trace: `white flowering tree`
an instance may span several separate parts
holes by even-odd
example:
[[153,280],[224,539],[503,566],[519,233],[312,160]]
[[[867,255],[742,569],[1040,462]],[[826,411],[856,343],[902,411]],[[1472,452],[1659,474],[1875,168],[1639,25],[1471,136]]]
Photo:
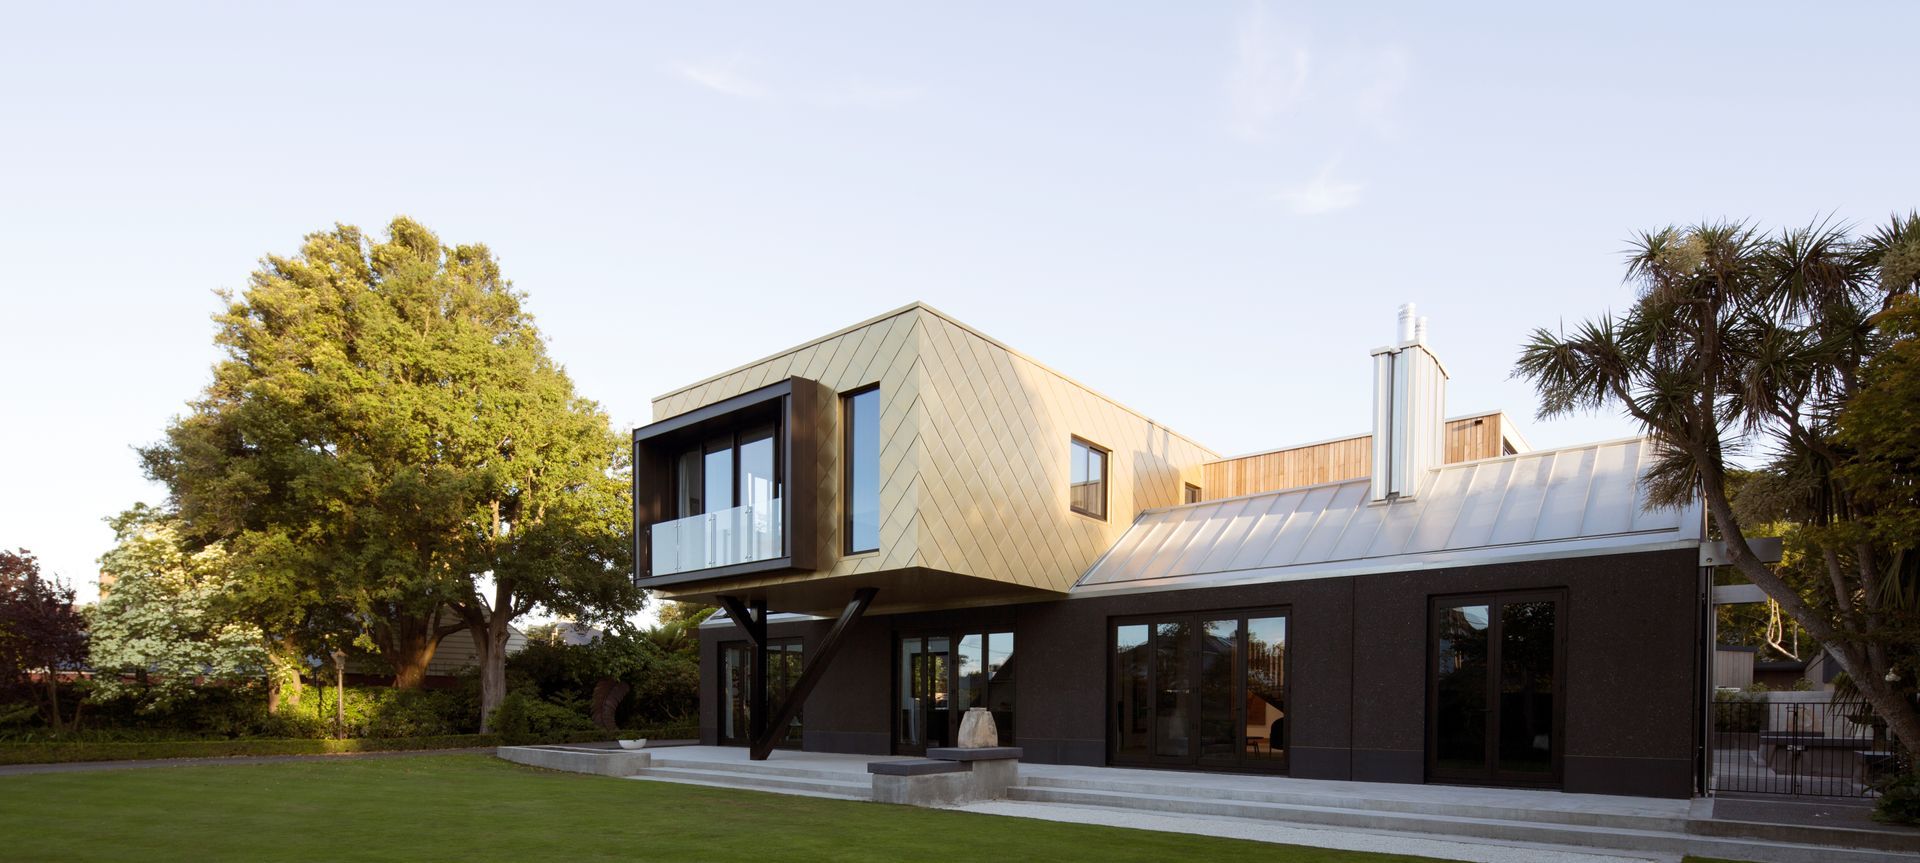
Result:
[[224,549],[217,544],[192,551],[183,545],[177,524],[171,515],[141,504],[109,520],[116,532],[116,545],[100,559],[102,598],[91,615],[92,663],[99,697],[137,697],[143,710],[163,709],[202,685],[234,684],[265,677],[267,658],[260,629],[229,617],[221,606],[232,581]]

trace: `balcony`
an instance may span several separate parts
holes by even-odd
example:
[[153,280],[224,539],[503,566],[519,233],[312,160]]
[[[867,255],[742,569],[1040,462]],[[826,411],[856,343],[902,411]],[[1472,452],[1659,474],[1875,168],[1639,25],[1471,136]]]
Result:
[[652,574],[658,576],[778,559],[784,556],[782,513],[782,499],[775,497],[762,506],[746,505],[654,524],[650,530]]
[[817,383],[795,376],[634,429],[633,514],[634,530],[635,577],[651,589],[715,583],[743,577],[814,571],[822,543],[818,527],[819,491],[830,483],[818,454],[820,441],[833,439],[835,418],[833,394]]

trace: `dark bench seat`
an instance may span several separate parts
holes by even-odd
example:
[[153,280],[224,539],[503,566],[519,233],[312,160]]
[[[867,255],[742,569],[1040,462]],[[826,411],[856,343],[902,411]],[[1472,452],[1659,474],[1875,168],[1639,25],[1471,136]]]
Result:
[[897,776],[918,776],[947,773],[966,772],[970,770],[970,766],[963,762],[951,760],[938,760],[928,758],[872,762],[867,765],[868,773]]

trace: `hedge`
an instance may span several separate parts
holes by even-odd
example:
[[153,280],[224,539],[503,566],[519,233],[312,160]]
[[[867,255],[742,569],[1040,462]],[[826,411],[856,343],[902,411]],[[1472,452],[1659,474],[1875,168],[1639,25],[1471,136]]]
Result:
[[[314,755],[369,752],[495,747],[501,743],[497,734],[469,734],[406,738],[274,739],[184,740],[140,742],[57,742],[0,744],[0,765],[17,764],[253,756]],[[615,735],[600,730],[548,735],[541,743],[578,743],[604,741]],[[635,733],[622,731],[621,736]]]

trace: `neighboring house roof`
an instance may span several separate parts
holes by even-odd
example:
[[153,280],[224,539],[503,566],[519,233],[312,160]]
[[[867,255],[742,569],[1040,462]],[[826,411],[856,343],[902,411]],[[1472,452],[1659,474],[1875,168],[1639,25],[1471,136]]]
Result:
[[602,638],[605,634],[604,629],[572,621],[561,620],[554,623],[555,630],[562,644],[575,646],[588,645]]
[[1648,511],[1640,480],[1653,461],[1649,442],[1636,438],[1441,466],[1431,471],[1412,498],[1372,504],[1367,477],[1143,512],[1122,538],[1077,581],[1072,593],[1084,594],[1290,580],[1425,568],[1693,547],[1702,539],[1699,505]]

